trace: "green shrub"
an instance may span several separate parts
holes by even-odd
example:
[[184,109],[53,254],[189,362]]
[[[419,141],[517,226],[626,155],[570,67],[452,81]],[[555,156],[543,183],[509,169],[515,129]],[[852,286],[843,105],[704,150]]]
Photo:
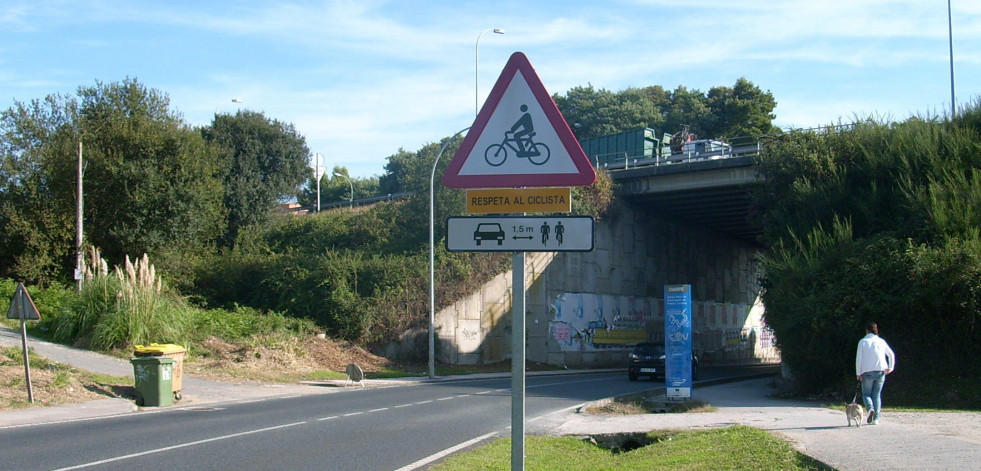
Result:
[[185,343],[190,306],[179,297],[163,289],[162,281],[157,276],[147,256],[133,263],[127,256],[124,268],[117,267],[112,274],[94,273],[85,284],[76,303],[58,317],[54,324],[54,336],[57,341],[68,343],[78,343],[95,349],[106,350],[117,348],[128,348],[138,344],[159,343]]
[[899,357],[898,375],[961,378],[981,374],[981,366],[970,360],[981,354],[981,161],[981,109],[980,102],[960,115],[956,122],[914,118],[902,123],[882,124],[869,121],[848,128],[819,133],[788,133],[761,147],[760,171],[766,180],[756,199],[764,220],[766,249],[761,258],[766,277],[762,281],[767,324],[773,329],[784,360],[790,365],[803,389],[811,390],[854,382],[854,352],[864,324],[874,320]]

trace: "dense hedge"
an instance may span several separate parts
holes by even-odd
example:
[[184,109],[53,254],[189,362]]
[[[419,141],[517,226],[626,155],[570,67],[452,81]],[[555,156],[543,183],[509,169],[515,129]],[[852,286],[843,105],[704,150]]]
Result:
[[[428,321],[429,304],[428,273],[428,247],[418,243],[421,232],[418,227],[408,229],[397,214],[403,203],[383,203],[375,208],[354,212],[344,209],[303,217],[285,217],[262,227],[252,227],[243,233],[234,249],[201,265],[196,275],[195,293],[209,306],[231,307],[236,305],[287,313],[291,316],[313,320],[331,336],[368,344],[377,344],[395,339],[409,328],[422,325]],[[507,257],[491,254],[451,254],[437,246],[437,303],[442,306],[454,301],[462,293],[471,291],[506,267]],[[414,250],[400,251],[406,239],[416,241]]]
[[899,375],[962,377],[981,374],[981,364],[974,360],[981,354],[981,156],[981,109],[974,105],[954,121],[914,118],[902,123],[861,123],[849,128],[830,128],[824,133],[789,133],[764,144],[760,169],[767,181],[757,200],[764,219],[766,251],[763,256],[766,322],[774,331],[783,356],[804,389],[813,390],[854,382],[854,353],[865,323],[874,320],[899,357]]

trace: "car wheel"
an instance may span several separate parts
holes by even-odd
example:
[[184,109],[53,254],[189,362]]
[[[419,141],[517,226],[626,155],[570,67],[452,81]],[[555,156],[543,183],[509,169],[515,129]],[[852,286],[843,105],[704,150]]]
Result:
[[638,376],[636,374],[632,373],[628,373],[629,382],[630,381],[636,381],[638,380]]

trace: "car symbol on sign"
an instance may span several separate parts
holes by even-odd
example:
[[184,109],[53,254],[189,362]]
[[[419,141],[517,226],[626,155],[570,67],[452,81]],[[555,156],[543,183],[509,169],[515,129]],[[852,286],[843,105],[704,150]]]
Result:
[[505,234],[499,223],[480,223],[474,233],[474,240],[476,241],[476,245],[480,245],[482,241],[488,240],[497,241],[497,245],[502,245],[505,237]]

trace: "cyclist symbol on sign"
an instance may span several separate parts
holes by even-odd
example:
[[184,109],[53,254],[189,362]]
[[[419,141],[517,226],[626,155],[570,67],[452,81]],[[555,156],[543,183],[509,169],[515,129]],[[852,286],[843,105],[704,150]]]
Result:
[[495,167],[503,164],[507,158],[509,149],[519,158],[526,158],[535,165],[544,165],[550,157],[550,150],[544,143],[537,143],[532,140],[535,135],[533,122],[527,105],[522,104],[519,110],[523,113],[510,130],[506,131],[504,139],[500,144],[491,144],[485,151],[485,159],[488,164]]

